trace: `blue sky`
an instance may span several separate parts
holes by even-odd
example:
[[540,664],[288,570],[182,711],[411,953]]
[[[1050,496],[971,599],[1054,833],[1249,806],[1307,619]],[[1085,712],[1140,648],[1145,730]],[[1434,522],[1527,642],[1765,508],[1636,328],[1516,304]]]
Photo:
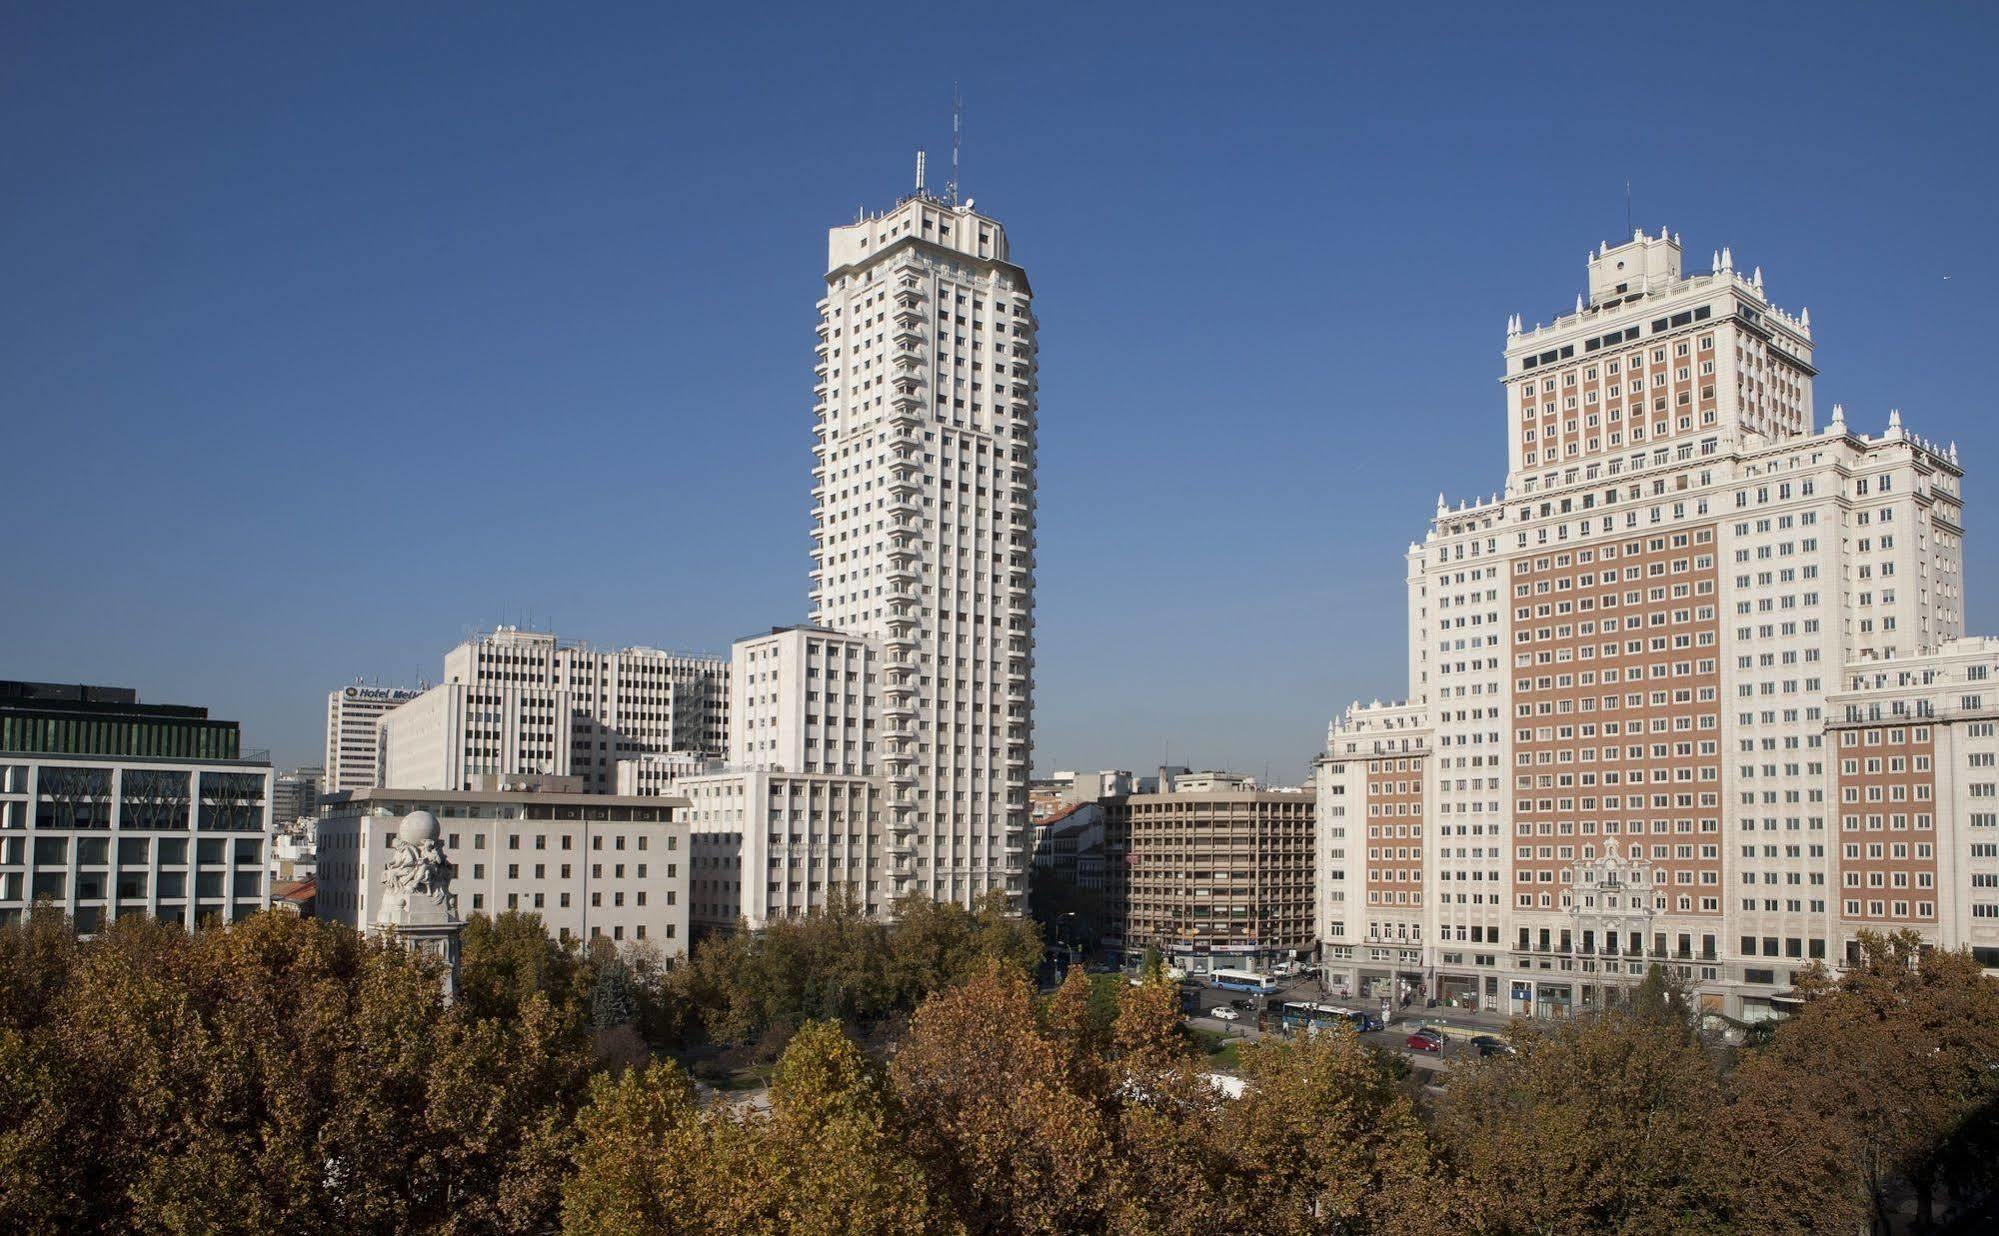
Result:
[[0,11],[0,400],[7,526],[0,676],[134,685],[150,700],[207,704],[284,762],[318,759],[325,692],[358,676],[402,683],[431,673],[464,629],[527,618],[578,639],[704,649],[806,614],[813,323],[828,228],[905,190],[919,144],[945,163],[953,75],[966,98],[965,187],[1007,227],[1036,287],[1042,350],[1037,764],[1044,769],[1194,763],[1296,778],[1345,703],[1406,690],[1403,555],[1437,498],[1495,491],[1506,467],[1497,361],[1508,313],[1544,321],[1573,303],[1587,249],[1624,231],[1627,178],[1641,226],[1678,230],[1696,261],[1726,243],[1785,307],[1810,307],[1819,344],[1821,417],[1839,399],[1858,429],[1878,429],[1894,405],[1917,433],[1958,442],[1968,470],[1970,625],[1990,632],[1999,541],[1980,533],[1999,459],[1987,379],[1995,321],[1995,11],[1987,6],[1489,6],[1398,11],[1198,5],[825,6],[101,6],[13,4]]

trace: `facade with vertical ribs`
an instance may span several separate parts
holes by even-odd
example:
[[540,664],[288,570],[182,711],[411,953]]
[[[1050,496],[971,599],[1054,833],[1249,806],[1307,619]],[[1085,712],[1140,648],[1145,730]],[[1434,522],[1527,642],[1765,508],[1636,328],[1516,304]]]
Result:
[[1127,957],[1156,947],[1169,963],[1195,973],[1234,968],[1267,969],[1308,955],[1314,939],[1314,796],[1307,791],[1259,789],[1245,778],[1205,774],[1153,792],[1102,798],[1107,935],[1119,941]]
[[603,651],[544,633],[502,627],[463,642],[445,655],[443,682],[380,715],[376,783],[397,788],[467,791],[485,787],[492,779],[528,775],[574,777],[584,792],[613,793],[619,784],[621,762],[680,755],[690,758],[720,758],[727,738],[728,663],[722,659],[637,647]]
[[373,787],[379,784],[380,756],[378,723],[387,714],[422,694],[412,689],[367,687],[358,684],[336,689],[328,695],[323,791],[327,794]]
[[812,622],[875,642],[881,650],[878,748],[887,854],[886,890],[969,904],[998,889],[1018,905],[1025,870],[1033,658],[1037,353],[1031,288],[998,221],[919,189],[892,209],[831,230],[816,372]]
[[1815,419],[1811,322],[1768,301],[1760,269],[1744,275],[1722,249],[1705,272],[1683,273],[1679,241],[1663,232],[1592,251],[1575,311],[1531,330],[1509,320],[1503,379],[1510,468],[1501,494],[1438,509],[1425,538],[1407,553],[1411,660],[1407,702],[1353,707],[1333,726],[1318,770],[1321,868],[1342,873],[1321,889],[1319,934],[1329,979],[1384,995],[1419,993],[1503,1012],[1557,1015],[1617,1002],[1653,961],[1678,967],[1709,1007],[1750,1018],[1768,1013],[1802,964],[1841,959],[1862,926],[1923,928],[1916,897],[1885,897],[1880,920],[1847,914],[1834,696],[1866,666],[1927,658],[1962,634],[1960,473],[1954,452],[1916,438],[1891,414],[1885,433],[1856,433],[1837,406],[1824,428]]
[[881,651],[874,639],[818,628],[794,626],[739,640],[733,646],[730,757],[726,767],[676,778],[672,792],[689,800],[692,914],[695,925],[704,929],[759,928],[772,918],[794,918],[843,900],[871,915],[886,912],[894,896],[892,837],[881,827],[884,794],[875,748]]

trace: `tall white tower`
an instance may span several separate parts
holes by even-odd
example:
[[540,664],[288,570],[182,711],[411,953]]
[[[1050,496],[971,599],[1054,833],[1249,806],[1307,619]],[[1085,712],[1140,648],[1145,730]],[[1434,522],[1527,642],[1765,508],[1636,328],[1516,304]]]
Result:
[[878,640],[883,648],[879,750],[886,788],[892,890],[969,904],[991,889],[1021,892],[1030,762],[1034,587],[1037,345],[1026,272],[1009,261],[1006,236],[999,222],[919,189],[889,211],[830,231],[827,291],[820,312],[815,418],[813,622]]

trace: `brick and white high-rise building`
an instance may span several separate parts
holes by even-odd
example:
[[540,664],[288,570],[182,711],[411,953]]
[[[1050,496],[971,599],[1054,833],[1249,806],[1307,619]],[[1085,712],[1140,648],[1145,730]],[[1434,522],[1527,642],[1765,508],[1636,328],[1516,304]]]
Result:
[[968,904],[995,888],[1019,895],[1025,865],[1034,629],[1037,344],[1031,288],[998,221],[919,189],[891,210],[830,231],[826,297],[819,302],[812,618],[815,625],[877,640],[882,650],[880,753],[895,890]]
[[[1811,320],[1770,303],[1760,269],[1745,274],[1722,249],[1705,272],[1683,273],[1679,241],[1663,232],[1592,251],[1575,311],[1534,329],[1509,321],[1503,380],[1510,468],[1501,494],[1438,508],[1424,540],[1408,550],[1410,693],[1402,704],[1355,706],[1333,725],[1319,768],[1320,941],[1329,978],[1382,996],[1425,993],[1505,1012],[1557,1014],[1617,1001],[1654,960],[1679,967],[1710,1007],[1753,1017],[1767,1012],[1809,960],[1839,961],[1860,929],[1912,926],[1945,941],[1969,938],[1940,920],[1949,905],[1973,905],[1969,882],[1957,901],[1851,893],[1845,853],[1839,742],[1828,698],[1876,669],[1921,661],[1962,634],[1960,473],[1955,450],[1917,439],[1892,413],[1882,434],[1850,429],[1840,408],[1818,425]],[[1972,821],[1938,810],[1933,846],[1970,862]]]

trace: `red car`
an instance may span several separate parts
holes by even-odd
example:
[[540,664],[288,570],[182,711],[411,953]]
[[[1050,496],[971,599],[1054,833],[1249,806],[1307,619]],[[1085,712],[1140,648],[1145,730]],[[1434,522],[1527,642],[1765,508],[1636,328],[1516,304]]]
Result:
[[1434,1029],[1425,1028],[1408,1035],[1405,1046],[1411,1050],[1440,1054],[1444,1041],[1443,1035]]

